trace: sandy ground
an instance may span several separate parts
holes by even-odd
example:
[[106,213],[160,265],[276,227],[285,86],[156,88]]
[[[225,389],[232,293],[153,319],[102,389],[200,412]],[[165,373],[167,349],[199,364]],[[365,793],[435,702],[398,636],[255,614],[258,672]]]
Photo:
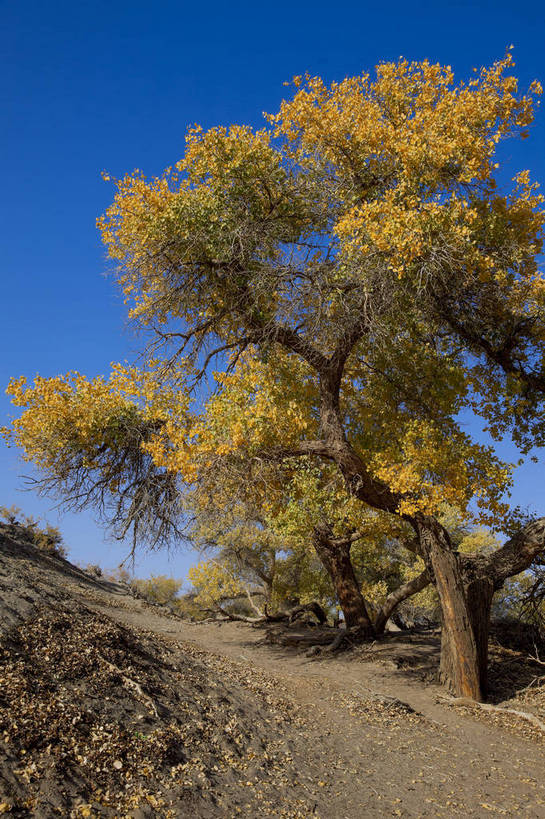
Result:
[[[432,680],[438,657],[438,638],[433,635],[400,635],[361,649],[328,657],[306,657],[301,652],[268,644],[263,630],[238,623],[188,623],[132,597],[121,587],[91,579],[69,564],[41,558],[19,544],[2,540],[0,532],[0,619],[5,633],[6,667],[14,668],[13,651],[21,659],[21,630],[43,616],[43,606],[65,618],[68,645],[71,619],[80,629],[72,634],[81,651],[90,651],[85,634],[106,633],[109,653],[94,645],[94,664],[102,669],[99,683],[110,706],[122,688],[124,699],[116,719],[143,718],[160,734],[176,723],[180,743],[186,742],[202,778],[178,786],[179,763],[169,770],[173,780],[168,788],[162,772],[133,770],[134,782],[149,785],[145,802],[133,808],[90,795],[83,786],[71,793],[69,780],[63,781],[63,806],[37,798],[27,811],[8,797],[0,798],[0,811],[19,816],[250,817],[321,817],[325,819],[353,819],[394,816],[410,817],[501,816],[545,817],[545,734],[533,724],[501,711],[486,712],[470,707],[453,707]],[[545,716],[541,669],[526,667],[515,651],[492,651],[497,702]],[[62,696],[87,696],[94,673],[80,670],[63,682]],[[22,751],[9,744],[9,708],[5,707],[4,764],[20,768]],[[229,733],[231,724],[238,724],[235,750],[215,735]],[[39,657],[43,627],[24,657]],[[201,740],[204,723],[212,739],[205,748]],[[126,679],[138,681],[140,692],[128,691]],[[94,682],[96,713],[104,706]],[[120,673],[114,678],[108,671],[113,657]],[[37,774],[27,787],[35,794],[40,782]],[[45,687],[60,686],[58,675],[53,674]],[[57,646],[59,664],[66,663],[62,646]],[[161,719],[150,716],[150,708],[160,712]],[[110,788],[123,786],[118,776]],[[0,690],[0,712],[6,701]],[[103,769],[118,762],[113,756]]]
[[308,658],[294,650],[267,645],[262,631],[240,623],[190,624],[164,617],[145,607],[115,609],[113,616],[121,623],[161,635],[171,641],[191,643],[200,649],[234,661],[238,667],[256,667],[272,677],[277,692],[304,711],[306,728],[298,737],[302,755],[308,754],[308,768],[300,774],[318,777],[327,795],[328,807],[319,815],[333,819],[384,816],[487,816],[491,813],[510,816],[545,816],[545,736],[523,722],[501,715],[491,717],[471,708],[464,709],[449,707],[439,686],[423,681],[438,660],[438,637],[402,636],[359,652],[342,654],[329,658]]

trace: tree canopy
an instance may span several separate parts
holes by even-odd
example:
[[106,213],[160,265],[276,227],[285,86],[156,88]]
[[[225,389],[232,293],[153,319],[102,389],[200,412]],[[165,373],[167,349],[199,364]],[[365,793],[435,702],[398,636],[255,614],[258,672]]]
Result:
[[[178,533],[178,500],[187,486],[201,485],[218,473],[225,497],[249,478],[255,501],[267,515],[295,506],[277,484],[310,463],[304,497],[312,498],[312,463],[342,479],[346,502],[363,521],[373,512],[409,534],[404,543],[420,560],[439,595],[443,616],[442,678],[458,693],[481,699],[486,689],[486,649],[491,598],[508,577],[524,569],[543,548],[544,519],[527,523],[507,504],[513,469],[461,426],[461,412],[481,418],[495,440],[509,433],[523,453],[544,441],[545,342],[544,281],[538,265],[545,219],[544,200],[528,170],[514,169],[507,185],[498,145],[510,137],[526,138],[541,87],[537,82],[520,94],[510,54],[466,80],[455,82],[452,68],[426,62],[380,63],[373,78],[365,74],[328,85],[313,76],[295,78],[293,93],[258,131],[245,126],[189,129],[184,156],[160,177],[148,181],[140,171],[116,180],[117,194],[99,226],[134,322],[149,333],[148,359],[144,368],[116,366],[110,379],[89,381],[76,374],[27,384],[15,379],[8,390],[24,412],[9,434],[46,473],[46,485],[75,500],[109,505],[115,523],[161,542]],[[508,532],[512,537],[501,549],[476,555],[460,553],[440,517],[446,504],[457,508],[464,519]],[[339,532],[321,499],[324,521],[314,521],[317,547],[333,571],[345,572],[357,522]],[[206,394],[204,386],[214,368],[214,388]]]

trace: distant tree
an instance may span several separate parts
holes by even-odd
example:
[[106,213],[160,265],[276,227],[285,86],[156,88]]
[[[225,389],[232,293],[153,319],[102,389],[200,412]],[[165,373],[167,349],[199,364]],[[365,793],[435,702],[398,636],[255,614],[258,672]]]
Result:
[[178,600],[182,582],[171,577],[163,575],[153,575],[149,578],[134,578],[131,582],[131,587],[141,596],[147,600],[162,605],[168,605],[175,606]]
[[[410,527],[389,516],[367,508],[350,496],[341,477],[333,467],[301,458],[263,465],[258,473],[247,463],[242,471],[230,460],[213,458],[213,468],[202,470],[197,486],[184,499],[194,519],[186,534],[198,548],[214,558],[200,566],[201,576],[210,567],[212,587],[217,588],[218,564],[239,581],[252,598],[256,597],[269,607],[308,604],[314,600],[326,607],[340,605],[347,626],[382,631],[386,621],[398,604],[430,583],[425,567],[421,564],[418,581],[412,577],[408,586],[403,572],[415,563],[414,555],[403,547],[402,540],[411,538]],[[400,586],[404,589],[388,600],[387,608],[382,612],[386,594]],[[221,448],[208,439],[206,446],[214,453]],[[205,448],[203,434],[199,452]]]

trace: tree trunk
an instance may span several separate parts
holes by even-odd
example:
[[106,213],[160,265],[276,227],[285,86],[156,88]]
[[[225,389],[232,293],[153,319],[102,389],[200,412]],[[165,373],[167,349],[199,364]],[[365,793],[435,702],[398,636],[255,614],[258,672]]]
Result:
[[456,601],[452,608],[455,616],[449,616],[449,605],[455,601],[452,596],[447,600],[441,599],[443,619],[440,671],[440,679],[456,696],[465,696],[482,702],[488,693],[488,643],[491,605],[494,589],[492,582],[486,578],[463,585],[464,601]]
[[492,599],[495,591],[494,584],[490,577],[481,577],[473,580],[466,584],[466,595],[470,617],[477,649],[477,660],[479,672],[481,692],[485,699],[488,694],[488,647]]
[[350,558],[350,543],[333,542],[333,537],[331,529],[328,524],[315,527],[313,538],[314,546],[319,558],[332,580],[344,617],[347,628],[358,627],[371,636],[374,632],[354,571]]
[[454,695],[482,701],[486,687],[487,638],[491,598],[487,594],[484,601],[480,599],[481,586],[478,582],[473,589],[464,581],[464,567],[460,556],[453,549],[447,533],[433,518],[426,518],[426,524],[419,527],[421,546],[431,567],[440,601],[442,616],[442,634],[440,672],[441,681]]

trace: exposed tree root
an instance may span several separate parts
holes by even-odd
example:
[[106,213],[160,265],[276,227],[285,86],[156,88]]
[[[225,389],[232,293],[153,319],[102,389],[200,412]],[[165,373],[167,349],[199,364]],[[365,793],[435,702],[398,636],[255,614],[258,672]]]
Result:
[[228,611],[219,604],[212,608],[203,609],[201,610],[216,616],[211,619],[230,621],[243,622],[253,625],[260,623],[266,622],[266,616],[251,617],[237,614]]
[[255,617],[251,617],[230,612],[218,604],[213,608],[202,609],[202,611],[216,615],[216,618],[226,620],[243,622],[253,625],[264,625],[272,623],[282,623],[291,624],[304,614],[312,614],[321,626],[327,621],[327,616],[323,608],[316,602],[312,602],[308,604],[296,606],[288,611],[270,614],[266,606],[264,615]]
[[145,693],[139,684],[134,680],[125,675],[115,664],[105,661],[107,668],[115,674],[120,677],[126,687],[135,692],[144,704],[148,707],[155,717],[159,716],[156,706],[152,699],[147,695]]
[[329,628],[315,629],[308,633],[294,632],[287,630],[269,630],[267,638],[270,642],[285,646],[308,647],[315,654],[323,652],[332,653],[342,648],[370,641],[375,637],[374,630],[361,626],[357,626],[349,629],[339,629]]
[[475,701],[465,697],[457,698],[439,695],[440,699],[445,701],[450,705],[454,707],[476,707],[483,710],[495,713],[511,714],[526,720],[545,733],[545,723],[533,714],[515,709]]
[[331,628],[326,630],[314,630],[308,633],[295,632],[285,629],[270,629],[267,633],[267,640],[272,643],[287,646],[302,647],[325,646],[330,645],[335,634],[338,630]]
[[322,650],[325,652],[332,653],[338,650],[347,638],[346,629],[341,629],[333,641],[329,644]]

